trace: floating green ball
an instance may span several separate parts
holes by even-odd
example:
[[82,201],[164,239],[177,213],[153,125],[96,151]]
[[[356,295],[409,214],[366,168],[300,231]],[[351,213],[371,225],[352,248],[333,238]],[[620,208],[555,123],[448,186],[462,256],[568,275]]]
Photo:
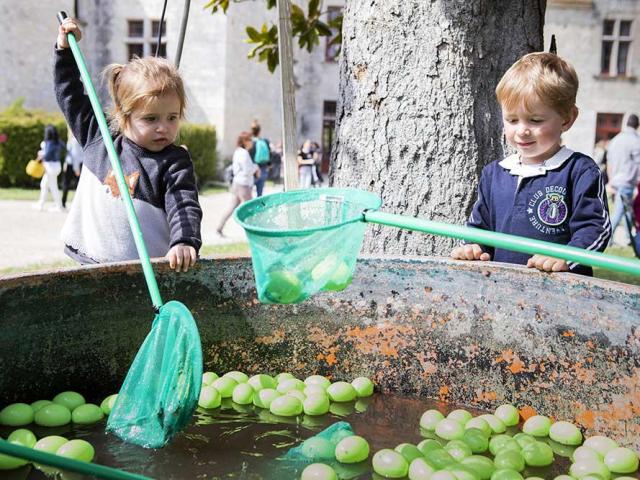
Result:
[[259,391],[254,394],[253,401],[254,405],[260,408],[269,409],[272,401],[276,398],[280,397],[282,395],[274,389],[270,388],[266,388]]
[[232,378],[239,384],[243,383],[247,383],[249,378],[248,375],[242,372],[238,371],[231,371],[224,374],[223,377],[228,377]]
[[303,411],[302,402],[297,398],[288,395],[284,395],[273,399],[269,408],[270,412],[275,415],[287,417],[300,415]]
[[554,479],[552,480],[574,480],[573,477],[572,477],[568,475],[561,475],[554,477]]
[[302,402],[307,398],[305,394],[302,391],[294,389],[286,393],[286,394],[297,398]]
[[409,480],[430,480],[431,476],[436,471],[430,466],[426,463],[425,459],[421,457],[417,457],[410,463],[408,472],[408,476]]
[[554,454],[558,456],[567,458],[571,458],[577,447],[569,445],[564,445],[553,440],[549,438],[544,441],[551,447]]
[[303,471],[301,476],[301,480],[337,480],[337,475],[333,468],[328,465],[320,463],[316,463],[307,466]]
[[461,464],[462,463],[458,463],[447,466],[445,470],[452,473],[456,480],[479,480],[478,475],[470,468]]
[[344,290],[352,281],[352,271],[346,263],[342,261],[336,269],[329,280],[324,286],[321,290],[328,291],[334,291],[336,292]]
[[534,443],[529,443],[522,447],[522,455],[525,461],[526,465],[534,467],[544,467],[552,464],[554,460],[554,456],[553,451],[549,445],[538,441]]
[[304,383],[307,387],[312,386],[319,386],[325,390],[331,385],[331,381],[327,378],[321,375],[312,375],[307,377],[304,381]]
[[69,424],[71,420],[71,411],[66,407],[57,403],[51,403],[53,404],[42,407],[35,415],[34,419],[36,424],[45,427],[56,427]]
[[460,440],[451,440],[444,447],[447,452],[458,462],[467,457],[471,456],[473,452],[469,446],[464,441]]
[[201,388],[198,401],[198,405],[202,408],[209,409],[213,409],[217,408],[221,406],[222,397],[216,388],[210,385],[205,385]]
[[593,449],[597,452],[604,458],[608,452],[620,446],[614,441],[604,436],[593,436],[588,438],[584,441],[583,445]]
[[320,262],[316,264],[314,268],[311,271],[311,278],[315,283],[323,279],[327,279],[331,277],[338,266],[340,261],[336,255],[332,253],[323,258]]
[[487,435],[482,431],[475,428],[465,429],[462,440],[470,449],[472,453],[483,453],[488,450],[489,444],[489,440]]
[[327,439],[322,437],[316,436],[309,438],[302,443],[300,447],[300,451],[308,460],[331,460],[335,458],[335,447],[333,443]]
[[29,448],[33,448],[37,440],[34,434],[30,430],[24,429],[17,429],[10,434],[7,439],[8,442],[18,444],[25,447]]
[[208,371],[209,372],[204,372],[202,375],[202,385],[211,385],[215,380],[219,378],[219,377],[216,373]]
[[429,480],[457,480],[456,476],[452,473],[448,471],[444,470],[441,470],[436,472],[432,474]]
[[304,388],[303,392],[307,397],[317,395],[322,395],[327,396],[326,390],[327,389],[319,385],[309,385]]
[[294,375],[288,372],[283,372],[276,375],[275,379],[277,383],[278,384],[284,380],[287,379],[292,378],[296,378]]
[[465,424],[465,429],[477,429],[481,431],[488,437],[493,433],[493,431],[490,426],[488,422],[484,419],[479,417],[475,417],[468,420]]
[[535,437],[545,437],[549,435],[550,428],[552,423],[548,417],[541,415],[534,415],[525,421],[522,427],[522,431],[526,433]]
[[597,451],[590,447],[583,445],[575,450],[571,458],[575,462],[582,460],[593,460],[601,462],[604,462],[604,456]]
[[48,453],[55,454],[61,446],[69,441],[67,438],[61,436],[57,436],[47,436],[42,438],[35,443],[33,447],[36,450],[43,451]]
[[25,403],[15,403],[7,406],[0,411],[0,424],[13,427],[27,425],[33,422],[34,418],[34,411],[32,407]]
[[52,403],[54,403],[49,400],[38,400],[30,404],[34,412],[34,413],[43,407]]
[[424,455],[426,462],[432,467],[437,470],[440,470],[456,462],[456,461],[446,450],[442,449],[435,449],[428,452]]
[[531,435],[524,433],[520,432],[513,436],[513,439],[517,441],[520,446],[521,447],[523,447],[527,444],[537,442],[536,438]]
[[494,460],[494,464],[498,470],[503,469],[507,469],[514,470],[520,472],[524,471],[525,465],[525,461],[523,455],[519,451],[513,450],[505,450],[496,453]]
[[374,389],[374,385],[372,381],[368,378],[364,377],[358,377],[351,382],[351,383],[355,390],[357,395],[357,397],[361,398],[366,397],[373,395]]
[[375,453],[372,459],[373,471],[387,478],[401,478],[407,475],[409,467],[408,463],[404,457],[396,451],[389,449],[382,449]]
[[271,302],[283,304],[295,303],[303,299],[303,284],[295,273],[285,270],[276,270],[267,273],[264,290],[264,294]]
[[459,439],[463,438],[464,434],[464,428],[462,424],[455,420],[446,418],[439,422],[436,426],[435,433],[440,437],[446,440],[450,440]]
[[305,385],[303,381],[295,378],[287,378],[278,383],[277,388],[276,388],[279,393],[284,394],[292,390],[299,390],[301,391],[305,389]]
[[467,422],[473,418],[471,413],[463,409],[457,409],[452,411],[448,414],[446,418],[456,420],[464,426]]
[[73,423],[80,424],[88,425],[93,424],[98,422],[104,418],[104,414],[102,410],[99,406],[93,404],[87,403],[75,408],[72,412],[72,419]]
[[222,398],[231,398],[233,394],[233,391],[238,384],[238,382],[233,378],[228,376],[224,376],[217,379],[211,384],[220,394]]
[[354,413],[355,409],[355,405],[354,402],[332,402],[330,405],[329,412],[334,415],[342,417],[346,417]]
[[489,425],[493,433],[500,434],[506,432],[506,426],[502,420],[491,414],[485,414],[478,417],[485,420]]
[[79,406],[86,403],[84,397],[80,394],[76,392],[72,391],[65,391],[55,396],[52,401],[57,404],[65,406],[70,411],[72,411]]
[[520,417],[518,409],[512,405],[508,404],[503,404],[496,408],[494,415],[499,419],[507,426],[514,426],[518,424],[520,420]]
[[355,400],[356,396],[356,391],[354,387],[349,383],[345,382],[336,382],[327,387],[327,393],[331,401],[338,402],[349,402]]
[[604,463],[596,460],[580,460],[580,461],[573,463],[570,468],[570,475],[575,478],[580,479],[589,475],[599,475],[604,480],[609,480],[611,476],[610,471]]
[[92,445],[87,441],[79,439],[74,439],[64,444],[57,450],[56,454],[68,458],[84,462],[91,462],[95,455],[95,451]]
[[572,423],[564,421],[559,421],[551,424],[549,431],[549,438],[564,445],[581,445],[583,440],[582,432]]
[[362,437],[356,435],[352,435],[343,439],[336,445],[335,452],[335,457],[337,461],[348,464],[355,463],[365,460],[369,455],[369,451],[370,451],[368,442]]
[[417,447],[423,455],[425,455],[432,450],[443,449],[443,446],[437,441],[433,439],[425,439],[417,444]]
[[401,443],[394,448],[394,450],[402,455],[406,459],[409,464],[416,458],[424,457],[422,453],[415,445],[408,443]]
[[504,434],[500,434],[493,436],[489,442],[489,449],[492,454],[496,456],[499,452],[512,449],[518,451],[522,450],[520,444],[512,437],[508,435]]
[[252,403],[253,399],[254,391],[252,386],[247,383],[241,383],[235,387],[232,394],[232,401],[240,405],[247,405]]
[[523,480],[522,475],[518,471],[510,469],[496,469],[490,478],[492,480]]
[[29,461],[15,457],[7,456],[9,455],[0,454],[0,471],[5,470],[11,470],[19,468],[27,464]]
[[323,415],[329,412],[330,406],[330,401],[328,396],[325,393],[317,395],[312,395],[303,400],[303,410],[305,414],[310,415]]
[[444,415],[438,410],[430,409],[423,413],[420,419],[420,427],[428,431],[435,431],[437,424],[444,419]]
[[248,383],[256,392],[261,390],[265,388],[271,388],[275,389],[277,385],[276,380],[272,376],[264,374],[257,374],[248,379]]
[[628,448],[620,447],[609,451],[604,458],[604,463],[612,473],[633,473],[638,469],[639,463],[638,455],[632,450]]
[[104,399],[101,404],[100,407],[104,414],[108,416],[111,412],[114,406],[118,396],[118,394],[112,394]]
[[472,469],[478,476],[482,480],[488,480],[496,469],[493,462],[490,458],[484,456],[478,455],[473,455],[466,458],[461,461],[461,465],[462,464]]

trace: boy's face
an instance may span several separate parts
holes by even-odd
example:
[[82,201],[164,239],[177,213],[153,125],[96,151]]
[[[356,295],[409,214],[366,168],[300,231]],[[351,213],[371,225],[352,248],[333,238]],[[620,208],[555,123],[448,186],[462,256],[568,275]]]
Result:
[[174,142],[178,132],[180,121],[180,103],[178,95],[174,92],[169,92],[152,99],[144,105],[138,106],[132,110],[128,123],[124,129],[125,136],[140,146],[153,152],[158,152]]
[[506,139],[517,150],[523,163],[532,164],[539,164],[553,156],[560,148],[561,137],[562,133],[569,129],[575,120],[577,111],[568,119],[563,118],[557,111],[538,100],[530,103],[528,110],[522,102],[516,110],[509,110],[503,107],[503,122]]

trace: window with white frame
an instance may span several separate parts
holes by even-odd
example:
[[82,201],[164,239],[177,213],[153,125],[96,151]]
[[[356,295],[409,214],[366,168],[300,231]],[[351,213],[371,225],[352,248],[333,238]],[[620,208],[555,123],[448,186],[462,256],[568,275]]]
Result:
[[[157,44],[157,39],[160,28],[160,21],[151,19],[127,19],[127,32],[126,47],[128,60],[130,60],[134,55],[140,57],[155,55]],[[166,43],[165,39],[166,31],[166,21],[163,21],[160,45],[158,52],[159,57],[166,57]]]
[[617,77],[615,76],[626,77],[631,76],[629,66],[631,57],[630,54],[632,38],[632,20],[622,19],[605,19],[603,23],[602,49],[601,60],[601,74],[605,76]]

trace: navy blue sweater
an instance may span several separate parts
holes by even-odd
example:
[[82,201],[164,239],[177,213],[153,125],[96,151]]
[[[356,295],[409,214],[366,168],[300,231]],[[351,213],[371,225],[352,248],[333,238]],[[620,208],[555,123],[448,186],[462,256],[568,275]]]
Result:
[[[468,226],[602,252],[607,246],[611,233],[606,194],[600,170],[592,159],[585,155],[564,148],[541,165],[521,165],[517,154],[500,161],[494,161],[483,169],[478,190],[478,197],[468,222]],[[485,251],[491,254],[494,261],[521,264],[526,264],[531,255],[522,253],[482,246]],[[571,272],[592,275],[592,268],[574,263],[568,263]]]

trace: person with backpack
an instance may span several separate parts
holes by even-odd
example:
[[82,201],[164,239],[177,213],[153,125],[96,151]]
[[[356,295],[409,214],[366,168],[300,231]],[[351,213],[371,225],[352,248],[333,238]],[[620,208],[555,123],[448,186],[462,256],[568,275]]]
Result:
[[253,137],[253,146],[250,152],[253,162],[259,166],[260,173],[255,182],[257,194],[257,197],[262,196],[265,183],[268,177],[270,165],[271,153],[269,145],[269,141],[265,138],[260,137],[261,126],[255,121],[252,125],[251,130]]

